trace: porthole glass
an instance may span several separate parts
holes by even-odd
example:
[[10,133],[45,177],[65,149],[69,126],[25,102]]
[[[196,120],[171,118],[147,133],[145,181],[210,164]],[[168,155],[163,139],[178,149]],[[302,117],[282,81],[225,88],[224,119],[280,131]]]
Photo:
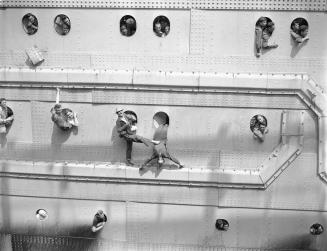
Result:
[[301,43],[309,39],[308,37],[308,33],[309,27],[308,22],[303,18],[299,17],[299,18],[294,19],[292,23],[291,22],[290,33],[295,42],[300,43]]
[[35,34],[38,30],[38,21],[35,15],[29,13],[25,15],[24,15],[22,19],[22,23],[24,31],[29,35],[31,35]]
[[42,209],[38,209],[36,212],[36,218],[41,221],[47,219],[48,217],[48,212],[47,214],[46,210]]
[[157,128],[161,125],[169,125],[169,116],[164,112],[158,112],[154,115],[153,120],[155,128]]
[[229,224],[227,220],[223,219],[217,219],[215,225],[216,229],[220,230],[221,231],[227,231],[229,228]]
[[57,15],[54,21],[54,25],[56,32],[60,35],[67,35],[70,31],[71,27],[71,23],[69,17],[63,14],[59,14],[61,15]]
[[155,34],[159,37],[164,37],[168,35],[170,31],[170,22],[168,18],[164,16],[159,16],[155,18],[153,22],[153,30]]
[[135,18],[129,15],[126,15],[122,17],[120,21],[120,32],[123,36],[127,36],[128,37],[134,35],[136,31],[136,22]]

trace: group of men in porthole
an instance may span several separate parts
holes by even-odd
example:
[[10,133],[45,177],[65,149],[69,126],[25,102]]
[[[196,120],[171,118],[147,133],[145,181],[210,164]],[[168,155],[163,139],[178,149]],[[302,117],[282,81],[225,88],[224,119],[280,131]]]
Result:
[[[155,132],[152,139],[148,139],[137,134],[137,115],[132,111],[125,111],[121,108],[116,108],[117,119],[116,122],[116,131],[120,138],[124,139],[126,143],[126,164],[132,166],[134,165],[132,158],[132,151],[133,143],[142,143],[146,146],[152,148],[152,155],[144,161],[140,168],[140,171],[144,171],[146,166],[156,159],[159,169],[165,161],[164,159],[168,159],[177,165],[179,169],[184,167],[179,160],[170,153],[167,146],[168,138],[169,116],[164,112],[157,112],[153,118],[155,128]],[[78,127],[79,123],[76,112],[75,112],[68,108],[63,108],[59,102],[60,90],[61,89],[57,88],[56,102],[50,111],[52,120],[62,131],[68,131]],[[0,101],[0,136],[2,137],[7,134],[14,120],[14,114],[11,108],[7,106],[6,98],[2,98]],[[260,142],[264,141],[265,136],[268,132],[267,123],[267,119],[262,115],[258,114],[258,115],[253,116],[250,122],[250,128],[253,133],[254,138]]]

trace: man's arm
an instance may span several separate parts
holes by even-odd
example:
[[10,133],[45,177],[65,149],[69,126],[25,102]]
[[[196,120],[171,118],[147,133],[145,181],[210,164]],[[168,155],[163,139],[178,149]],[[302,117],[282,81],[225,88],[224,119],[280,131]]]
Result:
[[101,222],[96,225],[97,226],[92,226],[92,232],[96,232],[103,228],[105,224],[105,222]]
[[119,133],[123,133],[121,132],[126,131],[129,125],[129,124],[126,123],[120,120],[120,122],[119,120],[116,124],[117,132]]
[[256,52],[259,53],[261,51],[262,47],[262,28],[260,27],[256,27],[255,30],[255,40]]
[[302,39],[302,37],[291,29],[290,32],[290,33],[294,40],[297,40],[295,41],[300,42]]

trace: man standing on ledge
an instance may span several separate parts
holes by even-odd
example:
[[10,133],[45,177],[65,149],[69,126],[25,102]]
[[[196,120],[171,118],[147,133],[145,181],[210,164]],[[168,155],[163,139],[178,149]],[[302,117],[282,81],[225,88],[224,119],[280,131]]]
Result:
[[159,168],[161,167],[164,162],[164,158],[166,158],[177,164],[179,169],[183,168],[184,167],[180,162],[179,160],[169,153],[167,146],[168,136],[167,138],[168,130],[168,124],[166,123],[167,124],[162,124],[158,125],[158,127],[155,131],[153,138],[153,140],[161,142],[153,147],[153,149],[152,156],[143,163],[139,170],[144,171],[146,165],[153,160],[157,158],[158,160]]
[[133,165],[135,164],[131,161],[132,157],[132,150],[133,142],[146,144],[144,145],[149,146],[153,144],[157,144],[161,143],[159,141],[151,140],[145,138],[136,134],[136,130],[137,128],[136,126],[137,120],[135,116],[131,114],[125,114],[123,109],[121,108],[116,108],[116,113],[118,117],[116,123],[116,128],[118,133],[120,137],[123,137],[126,141],[127,145],[126,154],[126,161],[127,165]]

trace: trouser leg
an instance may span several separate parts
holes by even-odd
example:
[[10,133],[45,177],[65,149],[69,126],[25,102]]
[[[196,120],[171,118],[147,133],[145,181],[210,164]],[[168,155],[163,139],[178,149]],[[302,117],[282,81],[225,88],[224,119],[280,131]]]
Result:
[[132,135],[134,136],[130,138],[132,138],[134,142],[138,143],[142,143],[146,145],[146,146],[150,146],[151,142],[150,140],[141,136],[137,135]]
[[166,150],[166,154],[164,155],[163,156],[167,158],[173,162],[180,166],[181,164],[178,159],[171,155],[168,150],[166,144],[165,146]]
[[175,163],[179,165],[181,165],[181,164],[178,159],[173,156],[169,155],[168,159],[169,159]]
[[141,168],[145,167],[147,164],[156,158],[156,156],[152,155],[149,159],[145,160],[146,161],[142,164]]
[[132,156],[132,151],[133,141],[131,140],[126,140],[127,145],[126,154],[126,160],[131,160]]
[[255,128],[253,131],[254,136],[260,140],[260,141],[264,141],[264,135],[260,130]]

